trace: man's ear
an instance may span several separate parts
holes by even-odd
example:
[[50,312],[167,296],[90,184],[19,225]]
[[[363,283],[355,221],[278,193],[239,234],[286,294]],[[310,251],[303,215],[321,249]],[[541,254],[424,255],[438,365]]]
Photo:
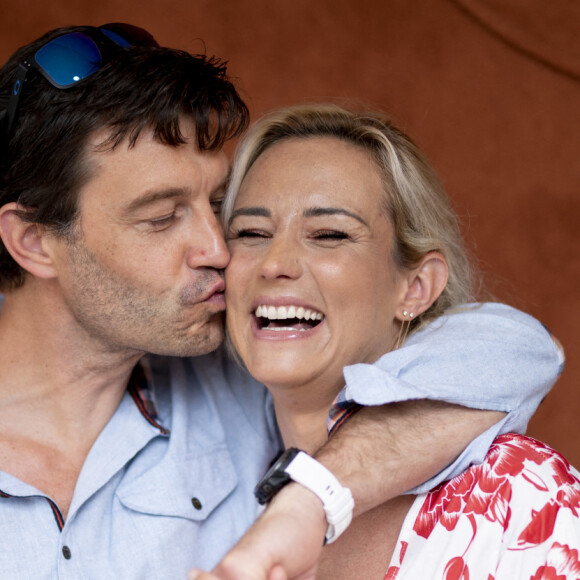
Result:
[[7,250],[15,261],[25,270],[36,277],[45,278],[50,278],[56,275],[51,254],[47,249],[46,239],[49,235],[41,224],[27,222],[20,216],[27,211],[19,203],[12,202],[0,207],[0,236]]
[[[401,309],[411,314],[411,317],[416,317],[426,311],[438,298],[446,286],[449,272],[447,262],[441,253],[436,251],[427,253],[417,266],[407,273],[407,290],[405,295],[401,304]],[[404,320],[406,315],[400,318]]]

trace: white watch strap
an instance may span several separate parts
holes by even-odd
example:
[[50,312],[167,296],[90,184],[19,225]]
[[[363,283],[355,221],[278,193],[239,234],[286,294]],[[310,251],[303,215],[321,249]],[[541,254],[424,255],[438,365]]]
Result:
[[327,543],[332,543],[346,530],[352,519],[354,501],[350,490],[342,485],[330,471],[320,463],[305,452],[299,452],[285,469],[291,479],[302,485],[319,497],[322,502],[328,524],[328,528],[325,537]]

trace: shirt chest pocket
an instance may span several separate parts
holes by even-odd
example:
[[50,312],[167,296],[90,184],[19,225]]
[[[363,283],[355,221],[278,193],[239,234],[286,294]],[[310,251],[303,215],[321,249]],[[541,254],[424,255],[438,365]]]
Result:
[[238,478],[228,450],[225,446],[220,445],[193,456],[163,460],[158,464],[135,478],[130,477],[119,486],[116,493],[117,499],[124,508],[153,516],[162,516],[184,518],[195,521],[203,521],[232,494],[238,484]]

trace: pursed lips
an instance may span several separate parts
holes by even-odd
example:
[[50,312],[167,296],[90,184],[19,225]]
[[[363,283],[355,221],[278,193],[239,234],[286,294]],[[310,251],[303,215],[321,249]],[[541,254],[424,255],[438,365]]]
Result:
[[204,298],[200,302],[206,301],[211,299],[216,296],[223,296],[225,289],[225,283],[222,278],[216,281],[207,291]]

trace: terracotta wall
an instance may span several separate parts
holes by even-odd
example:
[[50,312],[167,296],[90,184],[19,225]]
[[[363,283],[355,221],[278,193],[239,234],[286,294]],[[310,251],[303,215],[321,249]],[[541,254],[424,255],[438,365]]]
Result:
[[580,467],[580,360],[580,249],[580,4],[575,0],[267,0],[102,0],[96,3],[80,0],[2,0],[0,7],[0,57],[3,61],[17,46],[54,27],[69,24],[100,24],[110,21],[128,21],[149,28],[162,44],[217,54],[227,59],[255,115],[277,106],[298,101],[332,98],[354,99],[386,109],[424,148],[443,178],[463,220],[466,237],[476,251],[498,297],[535,315],[551,328],[565,346],[568,358],[566,371],[533,420],[528,432],[563,451],[573,463]]

